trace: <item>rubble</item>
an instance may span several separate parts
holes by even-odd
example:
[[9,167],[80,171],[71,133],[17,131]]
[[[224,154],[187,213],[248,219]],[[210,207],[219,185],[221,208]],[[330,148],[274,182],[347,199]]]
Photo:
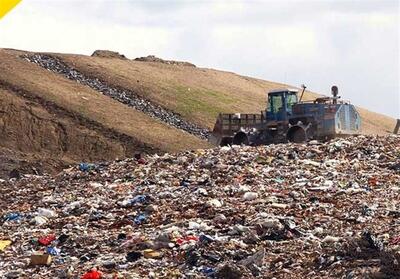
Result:
[[166,109],[157,104],[143,98],[134,92],[126,89],[113,87],[102,81],[97,78],[85,76],[84,74],[62,62],[60,59],[50,55],[44,54],[34,54],[21,56],[25,59],[55,73],[60,74],[69,79],[90,87],[91,88],[109,97],[146,114],[151,117],[203,139],[207,139],[210,135],[210,131],[195,124],[185,120],[178,114],[172,111]]
[[[184,152],[177,154],[151,155],[144,157],[145,163],[140,163],[138,158],[100,163],[89,169],[73,166],[54,177],[47,175],[23,175],[19,178],[0,182],[0,238],[8,246],[0,252],[0,278],[90,278],[97,276],[108,278],[398,278],[400,270],[400,221],[399,216],[400,171],[391,167],[400,163],[400,136],[361,136],[315,144],[282,144],[254,147],[238,146]],[[51,256],[49,265],[29,266],[30,257],[37,254]],[[41,224],[34,220],[39,216],[47,221]]]
[[104,50],[95,50],[91,56],[94,57],[110,58],[114,58],[126,60],[127,59],[124,55],[114,51]]
[[149,62],[164,63],[162,64],[175,65],[182,66],[197,67],[193,64],[188,62],[169,60],[165,60],[157,57],[153,55],[147,55],[149,56],[136,58],[134,60],[136,61]]

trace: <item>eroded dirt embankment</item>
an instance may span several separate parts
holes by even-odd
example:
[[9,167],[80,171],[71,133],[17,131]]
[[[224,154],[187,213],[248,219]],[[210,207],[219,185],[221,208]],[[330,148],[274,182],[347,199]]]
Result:
[[208,130],[193,123],[186,121],[178,114],[173,111],[169,110],[141,97],[134,92],[124,89],[113,87],[95,77],[89,77],[66,64],[58,58],[44,54],[23,55],[22,57],[28,61],[36,64],[48,70],[61,75],[68,79],[73,80],[81,84],[88,86],[104,95],[109,97],[117,101],[144,113],[149,116],[162,122],[172,127],[179,129],[202,139],[207,139],[210,133]]
[[94,161],[111,160],[131,156],[137,152],[156,152],[157,150],[141,143],[136,139],[104,127],[99,124],[67,111],[53,104],[40,99],[28,92],[0,81],[0,177],[7,177],[12,170],[16,169],[26,173],[43,172],[41,171],[54,172],[69,164],[81,161]]

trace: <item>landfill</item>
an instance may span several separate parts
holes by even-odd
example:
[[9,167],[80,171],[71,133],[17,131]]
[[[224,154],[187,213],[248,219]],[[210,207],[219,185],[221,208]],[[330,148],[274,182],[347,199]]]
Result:
[[211,133],[207,129],[185,120],[178,114],[148,100],[143,98],[131,90],[113,87],[95,77],[90,77],[67,65],[59,58],[45,54],[33,54],[31,55],[23,55],[22,58],[28,61],[36,64],[48,70],[61,75],[69,79],[90,87],[106,96],[110,97],[115,100],[134,108],[146,114],[151,117],[161,121],[169,125],[187,132],[202,139],[207,139]]
[[359,136],[322,142],[312,141],[305,144],[280,144],[256,147],[242,146],[229,146],[171,154],[146,155],[112,162],[83,163],[65,170],[56,176],[23,175],[20,179],[0,180],[0,278],[296,278],[400,278],[400,135],[383,136]]

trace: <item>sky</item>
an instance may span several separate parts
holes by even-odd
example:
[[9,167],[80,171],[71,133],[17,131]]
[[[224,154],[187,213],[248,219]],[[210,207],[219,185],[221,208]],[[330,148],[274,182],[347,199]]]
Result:
[[340,95],[354,104],[400,119],[400,63],[399,52],[400,0],[359,1],[339,0],[290,1],[246,0],[214,1],[110,0],[24,0],[0,21],[0,47],[37,51],[76,53],[90,55],[95,49],[107,49],[117,51],[131,58],[153,55],[166,59],[189,61],[201,67],[213,68],[296,86],[305,83],[309,90],[328,95],[333,84],[338,85]]

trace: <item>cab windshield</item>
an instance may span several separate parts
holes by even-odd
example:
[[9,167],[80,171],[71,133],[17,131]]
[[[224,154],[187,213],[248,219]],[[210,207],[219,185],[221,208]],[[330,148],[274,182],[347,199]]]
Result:
[[298,94],[290,92],[286,93],[281,92],[283,93],[269,95],[268,100],[267,112],[274,114],[279,114],[284,112],[285,110],[285,102],[286,104],[286,112],[291,113],[293,105],[297,103],[297,95]]
[[287,110],[291,112],[292,110],[293,105],[297,103],[297,95],[294,93],[290,94],[288,94],[287,97]]
[[275,114],[283,110],[283,105],[282,96],[280,95],[270,95],[269,98],[267,111],[272,113]]

